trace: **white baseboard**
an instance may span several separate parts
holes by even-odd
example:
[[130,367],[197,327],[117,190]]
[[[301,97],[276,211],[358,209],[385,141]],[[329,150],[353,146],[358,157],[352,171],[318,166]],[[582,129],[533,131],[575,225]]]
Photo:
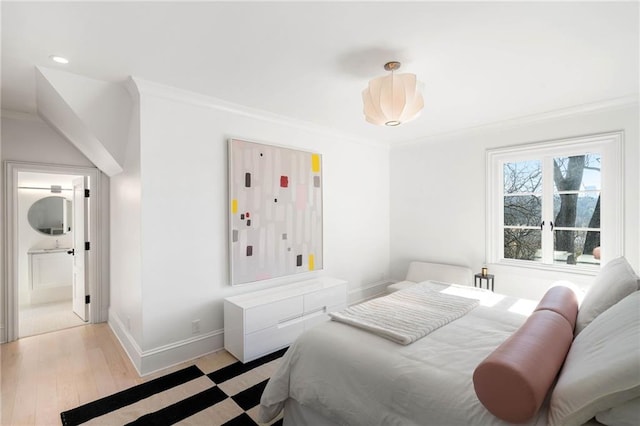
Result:
[[224,349],[224,330],[215,330],[211,332],[149,350],[143,352],[131,334],[127,331],[122,322],[114,312],[110,310],[108,323],[129,357],[140,376],[144,376],[166,368],[204,356],[211,353]]
[[142,359],[141,375],[146,375],[180,363],[187,362],[214,352],[221,351],[224,347],[224,330],[220,329],[188,339],[143,352]]
[[141,375],[142,355],[142,351],[131,334],[130,334],[117,314],[109,308],[108,317],[108,324],[133,364],[139,375]]
[[104,307],[100,307],[95,319],[92,323],[97,323],[108,322],[109,316],[109,309]]
[[392,280],[381,280],[383,281],[376,282],[369,285],[365,286],[355,289],[349,291],[348,296],[348,304],[351,305],[356,304],[371,298],[378,295],[385,294],[387,286],[396,282]]
[[[163,369],[207,355],[224,349],[224,329],[217,330],[163,346],[143,351],[115,312],[109,309],[108,318],[108,323],[129,357],[140,376],[144,376]],[[348,304],[352,305],[382,294],[386,294],[386,287],[396,281],[383,280],[349,291],[348,296]]]

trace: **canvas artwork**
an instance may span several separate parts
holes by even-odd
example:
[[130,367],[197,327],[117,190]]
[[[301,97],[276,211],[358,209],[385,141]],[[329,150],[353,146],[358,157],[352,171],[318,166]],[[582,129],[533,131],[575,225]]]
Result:
[[323,236],[322,217],[322,163],[320,154],[276,146],[233,139],[229,141],[230,256],[231,285],[242,284],[321,269],[323,264],[322,240]]

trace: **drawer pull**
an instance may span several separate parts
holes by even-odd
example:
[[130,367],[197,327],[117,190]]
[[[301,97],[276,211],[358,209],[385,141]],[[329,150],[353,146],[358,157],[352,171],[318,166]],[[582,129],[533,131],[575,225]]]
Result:
[[300,313],[301,314],[296,314],[292,316],[282,319],[278,320],[278,325],[290,322],[300,318],[303,317],[304,314]]
[[318,316],[325,314],[327,310],[327,306],[324,306],[311,311],[304,314],[300,314],[284,319],[280,320],[277,325],[278,329],[283,328]]
[[320,313],[324,314],[325,313],[327,312],[327,306],[322,306],[306,313],[305,312],[305,317],[315,316]]

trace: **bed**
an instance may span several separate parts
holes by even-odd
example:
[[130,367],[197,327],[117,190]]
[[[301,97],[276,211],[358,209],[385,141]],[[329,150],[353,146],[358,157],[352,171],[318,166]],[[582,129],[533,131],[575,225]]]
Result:
[[[422,281],[414,274],[413,278],[425,289],[477,300],[477,306],[465,314],[410,344],[403,345],[360,328],[337,321],[330,321],[314,327],[298,338],[283,357],[280,366],[267,385],[261,399],[260,416],[262,421],[270,421],[284,409],[284,425],[505,425],[510,423],[494,415],[480,400],[474,385],[474,370],[518,334],[538,302],[513,298],[466,285],[430,280]],[[594,417],[606,424],[619,424],[616,419],[633,417],[640,406],[640,350],[638,346],[640,295],[638,277],[624,259],[619,264],[607,265],[596,279],[577,315],[576,331],[582,331],[574,340],[572,330],[566,360],[554,390],[550,389],[540,408],[522,425],[598,424]],[[456,266],[453,276],[460,277],[461,267]],[[428,274],[427,263],[421,267]]]

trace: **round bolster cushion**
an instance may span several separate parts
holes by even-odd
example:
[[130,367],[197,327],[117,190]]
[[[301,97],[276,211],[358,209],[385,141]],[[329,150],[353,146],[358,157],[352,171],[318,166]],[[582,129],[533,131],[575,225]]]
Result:
[[511,423],[523,423],[533,418],[540,408],[562,365],[573,340],[573,329],[563,316],[550,310],[540,310],[533,313],[521,327],[483,361],[476,368],[473,375],[473,382],[476,394],[481,403],[496,417]]
[[575,326],[578,310],[578,303],[576,294],[570,288],[562,286],[556,286],[549,289],[545,294],[534,311],[547,310],[553,311],[563,316],[570,324],[573,330]]

